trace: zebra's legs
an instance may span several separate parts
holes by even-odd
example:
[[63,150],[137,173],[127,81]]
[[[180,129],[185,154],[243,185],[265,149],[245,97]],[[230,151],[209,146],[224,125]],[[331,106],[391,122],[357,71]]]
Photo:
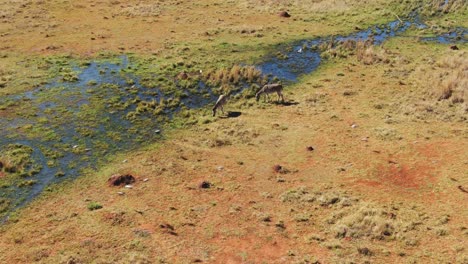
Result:
[[278,98],[278,102],[280,99],[281,97],[281,101],[284,102],[284,97],[281,91],[279,91],[277,92]]

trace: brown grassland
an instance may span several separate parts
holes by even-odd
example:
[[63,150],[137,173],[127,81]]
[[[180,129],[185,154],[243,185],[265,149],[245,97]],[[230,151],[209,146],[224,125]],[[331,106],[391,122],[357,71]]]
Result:
[[[358,56],[327,60],[318,70],[284,89],[286,104],[235,98],[225,106],[226,110],[242,112],[236,118],[210,117],[210,108],[199,112],[204,122],[168,132],[166,139],[130,153],[118,153],[111,163],[97,171],[91,171],[75,180],[52,186],[31,203],[14,214],[6,224],[0,226],[0,263],[385,263],[468,263],[468,192],[468,44],[457,44],[459,50],[451,50],[448,45],[420,42],[416,36],[394,37],[382,45],[357,51]],[[33,58],[62,54],[93,58],[100,52],[148,54],[157,54],[169,60],[184,59],[177,55],[181,47],[190,46],[190,60],[219,61],[219,56],[204,56],[196,53],[200,49],[207,51],[223,42],[237,43],[243,51],[224,55],[226,65],[233,61],[255,61],[276,44],[293,40],[349,32],[381,22],[394,20],[396,12],[407,9],[397,1],[249,1],[60,1],[1,1],[0,50],[1,95],[24,91],[47,78],[47,73],[33,62]],[[453,1],[466,11],[435,16],[428,22],[437,25],[467,25],[466,8],[461,1]],[[131,188],[107,186],[108,177],[118,173],[135,175],[136,181]],[[291,18],[281,18],[276,14],[286,8],[291,14]]]

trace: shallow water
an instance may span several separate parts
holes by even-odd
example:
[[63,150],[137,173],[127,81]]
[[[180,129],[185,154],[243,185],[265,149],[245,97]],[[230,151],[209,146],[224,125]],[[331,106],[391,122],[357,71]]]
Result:
[[[318,38],[311,40],[300,40],[284,46],[279,49],[283,51],[283,56],[279,58],[273,54],[266,58],[263,62],[256,66],[265,74],[269,74],[287,82],[295,82],[300,75],[308,74],[315,70],[321,63],[320,51],[313,48],[328,42],[332,39],[332,35],[327,37]],[[414,17],[411,22],[407,21],[401,22],[397,20],[384,25],[370,27],[369,29],[364,30],[345,36],[333,36],[333,40],[337,42],[349,40],[362,41],[372,38],[374,46],[381,44],[386,40],[399,34],[404,32],[413,26],[419,29],[423,29],[427,27],[424,23],[420,22],[419,17]],[[450,32],[444,33],[438,36],[430,37],[424,37],[420,38],[421,41],[430,42],[435,42],[443,44],[456,43],[464,43],[468,42],[468,29],[458,27]]]
[[421,41],[431,42],[435,42],[443,44],[447,44],[459,42],[460,43],[464,43],[468,42],[468,29],[459,27],[458,27],[453,30],[449,32],[436,36],[432,37],[425,37],[421,38]]
[[[79,176],[86,169],[97,169],[112,154],[138,148],[163,137],[155,131],[161,129],[161,124],[148,115],[140,115],[136,121],[131,121],[126,117],[129,112],[135,110],[135,104],[122,105],[137,98],[142,100],[159,102],[162,98],[171,99],[172,95],[166,95],[157,88],[147,88],[142,86],[139,79],[126,71],[132,63],[127,56],[122,56],[115,62],[93,62],[86,66],[72,68],[79,73],[77,82],[55,81],[29,92],[17,95],[0,98],[0,102],[12,101],[24,106],[10,118],[0,118],[0,149],[9,144],[21,144],[33,148],[32,160],[43,168],[37,174],[17,181],[32,179],[37,181],[34,185],[20,188],[14,184],[1,189],[0,198],[5,197],[13,201],[10,210],[23,205],[41,193],[49,184]],[[322,43],[330,41],[332,36],[309,40],[303,40],[283,45],[278,51],[287,56],[279,58],[273,54],[255,66],[271,78],[275,76],[286,83],[298,81],[299,76],[313,72],[321,63],[320,51],[314,48]],[[376,26],[345,36],[333,36],[335,41],[356,40],[366,40],[371,37],[376,46],[387,39],[405,31],[411,26],[422,28],[424,24],[417,22],[407,22],[394,21],[382,26]],[[181,98],[181,102],[188,108],[196,108],[203,107],[215,100],[216,95],[201,81],[194,94],[184,91],[187,96]],[[459,28],[452,32],[431,38],[424,38],[423,41],[436,41],[442,43],[457,41],[466,41],[467,30]],[[182,107],[177,107],[163,112],[169,118]],[[127,84],[129,79],[133,85]]]

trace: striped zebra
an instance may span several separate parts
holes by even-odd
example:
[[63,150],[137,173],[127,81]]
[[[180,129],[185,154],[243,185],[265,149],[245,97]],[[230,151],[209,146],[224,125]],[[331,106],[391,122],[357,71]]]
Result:
[[281,97],[282,102],[284,102],[284,97],[282,93],[283,87],[281,84],[277,83],[273,84],[268,84],[264,86],[256,93],[256,100],[258,101],[260,98],[261,94],[265,94],[265,98],[267,98],[269,102],[269,99],[270,101],[269,94],[274,93],[276,92],[278,96],[278,101],[279,101]]
[[222,109],[221,110],[224,115],[224,111],[223,106],[227,103],[228,97],[228,96],[223,94],[221,95],[220,95],[214,106],[212,110],[213,112],[213,117],[216,116],[216,112],[218,109]]

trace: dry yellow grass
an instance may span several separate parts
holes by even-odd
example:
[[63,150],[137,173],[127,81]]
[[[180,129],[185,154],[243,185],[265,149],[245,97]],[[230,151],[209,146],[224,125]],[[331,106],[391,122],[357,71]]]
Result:
[[468,53],[462,51],[461,53],[444,58],[439,62],[437,64],[443,72],[439,73],[441,77],[438,86],[440,87],[439,98],[440,100],[449,99],[454,103],[462,103],[467,102],[468,98]]
[[[438,56],[422,56],[422,65],[418,66],[414,72],[409,75],[410,79],[417,84],[428,88],[417,93],[421,100],[414,98],[412,101],[414,111],[428,115],[438,116],[443,119],[454,119],[465,120],[468,109],[467,99],[468,87],[468,54],[464,51],[453,51],[447,48],[442,50]],[[411,64],[405,63],[408,67]]]
[[389,60],[386,55],[384,49],[379,49],[377,52],[374,47],[375,46],[366,45],[366,43],[364,42],[358,42],[357,45],[356,50],[356,54],[358,61],[359,61],[366,65],[370,65],[381,62],[387,63],[390,61]]
[[[309,11],[321,10],[323,14],[359,10],[369,5],[356,1],[348,1],[343,9],[339,2],[322,1],[310,4],[299,1],[282,1],[279,5],[273,2],[264,4],[233,1],[229,2],[213,0],[207,0],[202,2],[182,1],[164,1],[156,3],[149,1],[114,1],[106,2],[82,1],[75,3],[60,0],[48,1],[3,1],[2,17],[6,20],[1,26],[2,50],[12,50],[24,52],[38,52],[55,53],[60,52],[86,54],[91,54],[104,50],[120,51],[127,50],[149,53],[165,50],[175,43],[203,41],[210,38],[210,31],[217,37],[242,41],[237,30],[228,30],[240,27],[263,29],[263,38],[270,42],[278,32],[288,35],[296,35],[305,29],[315,34],[325,33],[327,29],[332,29],[332,18],[324,17],[323,21],[303,20],[317,16]],[[289,20],[278,19],[277,13],[286,6],[292,10],[294,16]],[[361,20],[354,23],[367,23],[365,17]],[[372,3],[372,6],[379,6],[379,3]],[[36,31],[39,35],[29,34]],[[374,20],[379,15],[372,15]],[[324,21],[331,26],[324,26]],[[283,30],[287,26],[287,31]]]
[[465,11],[467,10],[468,6],[467,2],[463,0],[452,0],[448,1],[444,0],[429,0],[424,6],[424,8],[433,12],[437,12],[436,11],[445,13]]
[[[185,131],[177,131],[164,142],[133,153],[123,153],[115,158],[115,162],[96,172],[92,171],[73,182],[57,186],[11,218],[10,223],[0,228],[0,263],[66,263],[72,261],[79,263],[147,263],[154,262],[183,263],[198,261],[213,263],[262,263],[297,263],[317,260],[323,263],[344,261],[386,263],[426,262],[447,260],[463,262],[466,258],[462,241],[466,235],[465,193],[457,187],[468,185],[465,175],[468,142],[462,137],[466,127],[465,123],[435,120],[428,123],[416,123],[391,106],[412,95],[409,85],[422,92],[430,92],[432,88],[420,83],[400,85],[399,80],[408,82],[414,79],[395,78],[388,72],[414,69],[416,65],[429,71],[432,66],[419,63],[428,57],[441,56],[437,49],[423,56],[415,51],[422,51],[425,44],[405,43],[412,46],[398,50],[391,45],[404,43],[404,38],[389,44],[391,63],[367,65],[358,62],[355,57],[334,61],[296,85],[286,87],[285,95],[292,105],[256,104],[253,99],[230,102],[226,108],[243,113],[237,118],[220,118],[209,124],[197,124]],[[108,187],[107,178],[118,172],[137,176],[133,189]],[[272,168],[279,163],[285,173],[276,173]],[[202,181],[210,182],[210,189],[198,188]],[[102,205],[102,209],[92,210],[96,204]],[[395,136],[383,135],[390,130]],[[202,118],[210,114],[201,112]]]
[[242,85],[243,82],[250,82],[250,83],[258,81],[261,76],[261,72],[253,66],[243,66],[235,65],[230,68],[223,68],[215,70],[207,71],[203,73],[204,79],[208,81],[211,85],[218,86],[220,85],[223,86]]

